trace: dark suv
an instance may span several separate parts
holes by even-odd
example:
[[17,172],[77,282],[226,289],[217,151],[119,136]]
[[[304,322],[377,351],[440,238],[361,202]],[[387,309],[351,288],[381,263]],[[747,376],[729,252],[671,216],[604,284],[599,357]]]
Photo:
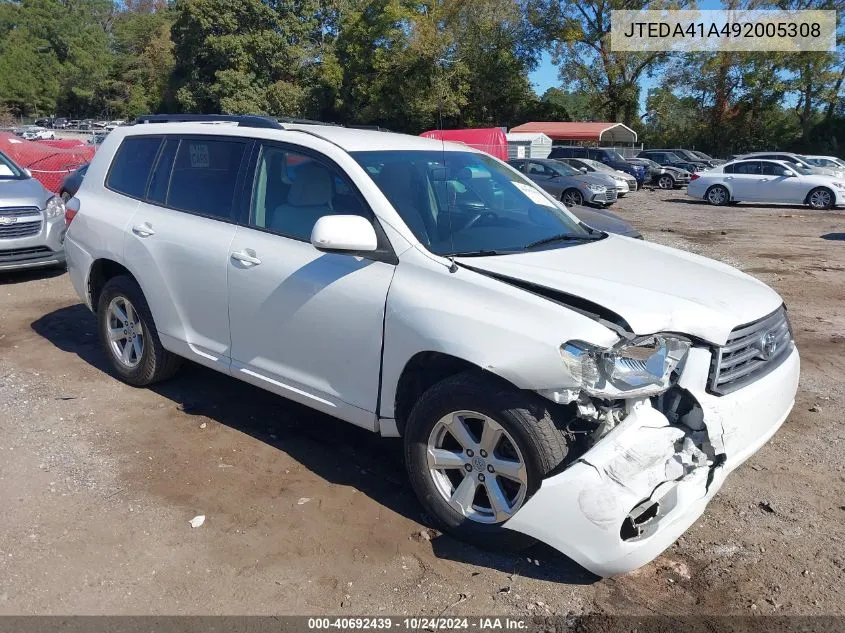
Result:
[[646,177],[646,171],[644,167],[632,165],[624,160],[624,158],[615,150],[611,148],[603,148],[572,146],[561,146],[554,147],[549,155],[550,159],[571,158],[585,158],[598,161],[620,171],[630,174],[636,179],[638,188],[642,187]]
[[675,150],[656,149],[642,151],[636,156],[639,158],[646,158],[664,166],[669,166],[686,170],[693,173],[710,167],[703,162],[695,162],[683,159]]

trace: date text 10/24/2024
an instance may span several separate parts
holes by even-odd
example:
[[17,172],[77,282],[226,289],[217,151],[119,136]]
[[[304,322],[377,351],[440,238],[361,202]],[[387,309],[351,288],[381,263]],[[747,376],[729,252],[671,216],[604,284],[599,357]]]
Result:
[[485,631],[511,630],[516,631],[529,629],[530,621],[526,618],[498,617],[420,617],[386,617],[310,617],[307,624],[308,630],[388,630],[411,631],[470,630]]

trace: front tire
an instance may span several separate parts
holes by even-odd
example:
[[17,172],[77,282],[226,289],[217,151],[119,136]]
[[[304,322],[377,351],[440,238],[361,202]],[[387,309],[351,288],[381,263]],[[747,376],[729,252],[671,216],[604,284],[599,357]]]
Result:
[[825,210],[833,208],[835,198],[832,191],[823,187],[819,187],[810,191],[807,197],[807,204],[812,208],[818,210]]
[[122,381],[133,386],[146,386],[173,376],[182,360],[162,347],[150,310],[140,287],[134,279],[128,276],[119,276],[111,279],[104,286],[98,301],[98,317],[100,338],[112,371]]
[[714,185],[707,190],[705,197],[710,204],[714,206],[722,206],[727,205],[730,201],[730,195],[727,189],[721,185]]
[[404,432],[405,458],[411,484],[422,504],[439,528],[459,539],[481,547],[499,550],[519,550],[535,542],[531,537],[502,527],[503,523],[516,513],[540,486],[542,479],[562,463],[569,451],[566,436],[554,423],[547,404],[541,398],[529,396],[496,379],[474,372],[466,372],[446,379],[427,390],[413,408]]
[[583,194],[575,188],[564,190],[561,195],[561,201],[566,207],[577,206],[582,206],[584,202]]

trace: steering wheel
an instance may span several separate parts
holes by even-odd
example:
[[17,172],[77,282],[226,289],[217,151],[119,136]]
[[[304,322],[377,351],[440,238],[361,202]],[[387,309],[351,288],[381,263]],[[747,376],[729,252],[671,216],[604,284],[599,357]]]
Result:
[[467,224],[462,228],[467,229],[471,228],[477,224],[481,219],[486,217],[490,217],[494,219],[498,219],[499,217],[496,213],[486,210],[476,214],[474,217],[472,217]]

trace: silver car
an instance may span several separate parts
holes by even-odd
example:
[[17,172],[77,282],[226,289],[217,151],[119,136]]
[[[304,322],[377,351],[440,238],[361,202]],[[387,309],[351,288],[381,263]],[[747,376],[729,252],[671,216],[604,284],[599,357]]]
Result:
[[690,172],[686,170],[669,166],[662,165],[652,160],[645,158],[628,158],[628,162],[635,165],[641,165],[646,168],[648,181],[662,189],[666,190],[673,189],[680,186],[688,185],[691,178]]
[[574,168],[584,174],[588,173],[593,174],[603,174],[610,175],[616,183],[617,192],[619,197],[623,197],[626,193],[637,190],[637,182],[635,178],[627,173],[613,168],[603,163],[591,159],[577,158],[563,158],[556,159]]
[[602,207],[608,206],[617,201],[616,182],[611,176],[597,173],[585,174],[555,159],[518,159],[508,161],[508,164],[522,172],[568,207],[580,206],[585,204]]
[[45,266],[62,266],[65,261],[63,245],[66,228],[64,203],[61,198],[47,191],[39,181],[33,178],[28,171],[21,167],[0,151],[0,271]]
[[823,167],[812,164],[804,156],[789,152],[755,152],[737,156],[735,160],[769,160],[784,161],[791,164],[800,166],[814,174],[841,178],[845,177],[845,168],[840,168]]

